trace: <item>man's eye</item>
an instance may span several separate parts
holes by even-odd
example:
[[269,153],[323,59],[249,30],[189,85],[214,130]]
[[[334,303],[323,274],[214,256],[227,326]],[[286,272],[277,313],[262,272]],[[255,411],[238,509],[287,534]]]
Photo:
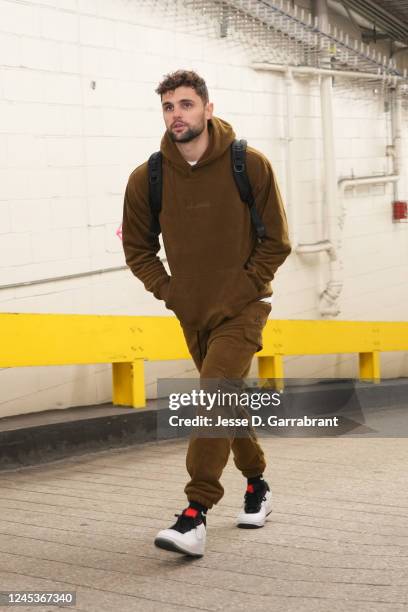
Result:
[[184,106],[189,107],[193,106],[192,105],[190,102],[186,102],[185,104],[184,102]]

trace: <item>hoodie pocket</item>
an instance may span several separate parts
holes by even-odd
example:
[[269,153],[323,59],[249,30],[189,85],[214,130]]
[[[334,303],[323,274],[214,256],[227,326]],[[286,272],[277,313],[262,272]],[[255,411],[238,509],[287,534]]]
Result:
[[248,321],[245,326],[244,333],[246,340],[256,347],[256,352],[263,350],[263,330],[267,322],[271,309],[271,305],[268,303],[257,301],[248,305]]
[[216,270],[187,277],[175,274],[171,277],[166,304],[167,308],[173,310],[183,326],[193,329],[213,328],[220,323],[223,319],[233,317],[252,301],[256,300],[259,295],[259,291],[245,269],[241,266],[222,270]]
[[263,349],[262,336],[262,330],[256,327],[251,326],[244,329],[244,335],[247,341],[252,345],[256,347],[255,352],[259,352]]

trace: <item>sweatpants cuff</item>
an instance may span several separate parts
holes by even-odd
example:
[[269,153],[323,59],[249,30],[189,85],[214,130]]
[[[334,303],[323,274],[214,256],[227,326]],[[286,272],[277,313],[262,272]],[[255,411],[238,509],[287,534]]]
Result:
[[255,469],[249,470],[242,470],[242,473],[245,478],[252,478],[264,473],[266,466],[265,464],[264,466],[254,470]]
[[187,496],[187,498],[189,502],[194,501],[199,503],[208,508],[208,510],[212,508],[215,502],[209,500],[208,498],[202,497],[200,495],[192,494],[191,496]]

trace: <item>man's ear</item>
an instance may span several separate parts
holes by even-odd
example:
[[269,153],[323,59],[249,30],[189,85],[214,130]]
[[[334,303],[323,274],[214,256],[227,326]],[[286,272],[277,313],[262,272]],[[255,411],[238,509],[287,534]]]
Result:
[[212,118],[213,114],[214,106],[214,104],[209,102],[206,104],[205,111],[205,115],[207,120]]

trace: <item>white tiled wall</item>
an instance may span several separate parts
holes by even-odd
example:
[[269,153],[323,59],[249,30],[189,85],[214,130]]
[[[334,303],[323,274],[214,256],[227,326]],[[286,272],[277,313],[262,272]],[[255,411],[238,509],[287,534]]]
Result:
[[[284,197],[286,193],[285,136],[286,97],[283,75],[252,71],[245,51],[196,33],[175,32],[164,14],[153,14],[137,1],[109,0],[98,2],[87,0],[0,1],[0,312],[28,312],[136,314],[171,315],[128,271],[13,289],[1,289],[4,285],[125,264],[121,244],[115,233],[121,221],[123,194],[129,172],[158,148],[163,129],[159,100],[154,90],[164,74],[180,67],[196,69],[206,79],[217,114],[232,123],[238,136],[246,138],[272,160]],[[405,320],[408,297],[408,225],[390,223],[391,185],[383,187],[362,187],[346,193],[343,264],[344,276],[340,319]],[[0,369],[0,416],[111,400],[111,375],[109,365]],[[380,96],[341,87],[334,96],[337,173],[339,177],[386,172],[390,167],[384,151],[390,135],[389,119]],[[308,242],[319,238],[318,205],[324,202],[320,103],[318,83],[300,80],[294,85],[294,167],[299,241]],[[318,294],[321,271],[327,272],[325,257],[292,255],[279,273],[274,284],[273,314],[275,318],[318,318]],[[357,372],[355,355],[286,358],[288,376],[352,376]],[[193,362],[146,363],[148,396],[154,395],[157,376],[195,376]],[[382,355],[384,376],[408,376],[407,354]],[[407,198],[407,115],[404,110],[404,153],[401,197]]]

